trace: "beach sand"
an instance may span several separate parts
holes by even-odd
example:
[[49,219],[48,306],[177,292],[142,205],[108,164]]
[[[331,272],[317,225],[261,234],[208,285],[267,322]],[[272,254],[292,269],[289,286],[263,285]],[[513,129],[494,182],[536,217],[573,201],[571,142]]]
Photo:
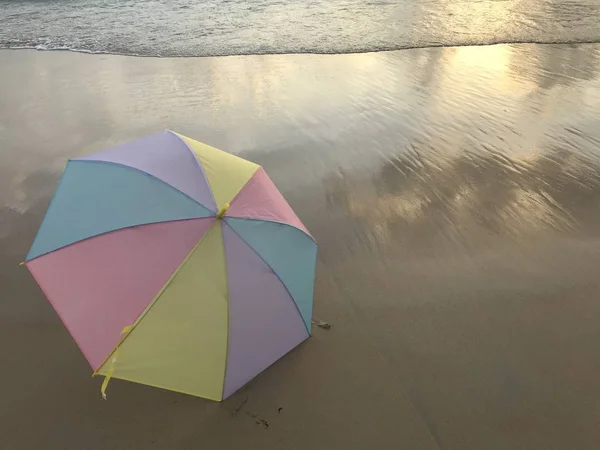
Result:
[[[513,45],[427,49],[352,55],[298,55],[163,59],[30,51],[0,51],[0,344],[2,395],[0,431],[4,449],[60,448],[69,449],[369,449],[596,449],[600,440],[600,238],[600,45]],[[111,381],[107,402],[100,399],[100,378],[92,378],[88,364],[26,269],[18,267],[34,237],[67,158],[83,155],[166,127],[262,164],[319,243],[314,317],[332,324],[330,331],[315,327],[311,338],[222,404],[119,380]]]

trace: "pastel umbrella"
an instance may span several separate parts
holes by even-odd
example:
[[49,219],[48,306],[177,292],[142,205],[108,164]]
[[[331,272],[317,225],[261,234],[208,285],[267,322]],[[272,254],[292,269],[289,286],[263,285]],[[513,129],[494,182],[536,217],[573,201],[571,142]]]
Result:
[[166,131],[84,157],[69,160],[25,263],[82,351],[95,374],[104,375],[103,394],[109,379],[115,377],[219,401],[226,398],[310,336],[317,244],[260,166],[176,133]]

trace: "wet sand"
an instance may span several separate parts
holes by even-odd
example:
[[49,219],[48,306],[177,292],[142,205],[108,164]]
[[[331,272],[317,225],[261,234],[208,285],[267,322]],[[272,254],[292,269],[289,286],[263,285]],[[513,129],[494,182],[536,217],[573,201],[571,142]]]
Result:
[[[0,427],[4,448],[131,449],[163,448],[274,449],[596,449],[600,440],[600,238],[600,44],[574,46],[527,45],[426,49],[385,53],[330,56],[301,55],[183,59],[158,59],[25,51],[0,51],[0,350],[3,388]],[[34,236],[67,159],[166,127],[241,155],[263,165],[320,244],[315,297],[315,318],[332,323],[332,330],[316,328],[312,338],[222,404],[117,380],[111,382],[108,402],[99,398],[100,379],[91,379],[89,366],[27,271],[18,267]]]

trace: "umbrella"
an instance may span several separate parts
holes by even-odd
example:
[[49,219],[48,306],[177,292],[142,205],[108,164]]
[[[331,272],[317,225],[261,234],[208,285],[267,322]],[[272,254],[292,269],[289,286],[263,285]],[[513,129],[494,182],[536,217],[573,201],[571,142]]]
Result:
[[102,396],[111,377],[127,380],[220,401],[229,396],[310,336],[316,251],[316,243],[265,172],[259,165],[167,130],[81,158],[69,160],[25,263],[85,356],[95,374],[103,375]]

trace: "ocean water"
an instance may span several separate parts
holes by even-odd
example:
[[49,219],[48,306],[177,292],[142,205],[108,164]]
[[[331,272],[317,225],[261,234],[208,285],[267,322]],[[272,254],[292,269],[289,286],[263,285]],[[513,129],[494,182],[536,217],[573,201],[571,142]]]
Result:
[[0,0],[0,48],[31,48],[43,50],[70,50],[94,53],[108,53],[143,56],[192,56],[293,53],[345,53],[378,51],[420,47],[480,45],[500,43],[579,43],[600,41],[600,0],[594,0],[251,0]]

